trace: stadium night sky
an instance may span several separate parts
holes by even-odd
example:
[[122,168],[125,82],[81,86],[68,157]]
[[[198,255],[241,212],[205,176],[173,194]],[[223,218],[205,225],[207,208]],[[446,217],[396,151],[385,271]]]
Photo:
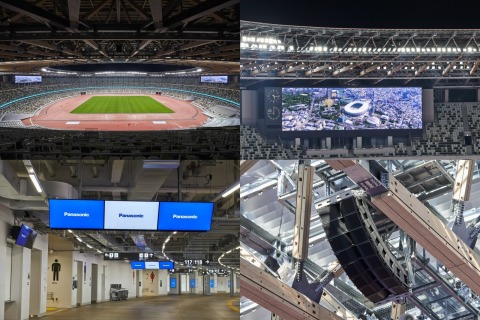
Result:
[[472,0],[438,1],[406,0],[401,1],[385,0],[287,0],[241,0],[241,19],[244,20],[268,23],[326,27],[389,28],[407,29],[411,28],[426,29],[430,28],[439,29],[443,28],[450,29],[480,29],[480,21],[478,14],[480,7],[480,2]]

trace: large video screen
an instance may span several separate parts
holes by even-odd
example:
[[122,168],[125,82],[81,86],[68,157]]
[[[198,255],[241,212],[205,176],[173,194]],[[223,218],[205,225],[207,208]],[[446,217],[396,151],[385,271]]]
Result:
[[397,87],[395,88],[282,88],[282,131],[313,131],[336,130],[396,129],[422,129],[422,89],[418,87]]
[[17,83],[33,83],[42,82],[42,76],[24,76],[16,75],[14,78],[14,82]]
[[53,199],[49,199],[49,206],[50,212],[49,216],[51,229],[97,229],[99,230],[104,229],[104,201],[100,200],[75,200]]
[[204,83],[221,83],[225,84],[228,83],[228,76],[224,75],[225,76],[201,76],[201,82]]

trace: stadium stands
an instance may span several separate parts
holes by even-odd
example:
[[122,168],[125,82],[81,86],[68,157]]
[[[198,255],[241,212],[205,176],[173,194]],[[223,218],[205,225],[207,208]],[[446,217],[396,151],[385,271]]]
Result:
[[0,156],[8,158],[19,159],[49,158],[58,159],[81,159],[85,158],[106,159],[113,157],[125,159],[143,159],[147,158],[168,159],[176,158],[185,159],[239,159],[239,133],[238,126],[217,128],[200,128],[195,130],[169,131],[156,131],[130,132],[42,130],[14,129],[15,123],[7,128],[0,128]]
[[35,115],[43,108],[53,103],[79,95],[83,92],[90,94],[125,93],[136,94],[154,94],[159,91],[163,95],[182,100],[193,100],[195,105],[200,108],[209,119],[203,126],[209,127],[234,126],[239,124],[239,94],[238,85],[199,84],[197,78],[171,78],[167,79],[147,77],[45,77],[42,84],[3,85],[0,89],[0,120],[4,117],[9,121],[0,121],[0,127],[38,129],[36,125],[26,127],[19,119],[10,122],[10,118],[20,118],[15,115],[21,115],[25,118]]

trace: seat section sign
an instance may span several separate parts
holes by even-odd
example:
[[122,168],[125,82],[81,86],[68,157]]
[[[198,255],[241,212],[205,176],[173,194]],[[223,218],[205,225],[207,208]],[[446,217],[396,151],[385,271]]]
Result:
[[159,202],[122,201],[105,201],[105,229],[120,230],[157,230],[158,214]]
[[50,212],[49,216],[51,229],[104,229],[104,201],[100,200],[74,200],[54,199],[50,199],[49,204]]
[[211,227],[211,223],[213,211],[213,203],[207,202],[160,202],[159,213],[158,230],[165,231],[209,231]]

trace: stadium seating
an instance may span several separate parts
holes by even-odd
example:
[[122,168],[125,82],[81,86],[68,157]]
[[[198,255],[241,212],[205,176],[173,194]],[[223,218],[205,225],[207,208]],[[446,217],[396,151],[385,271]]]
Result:
[[[33,115],[45,106],[57,101],[75,96],[83,92],[90,94],[115,93],[148,94],[154,94],[158,92],[179,99],[194,99],[196,103],[210,119],[221,119],[239,116],[239,110],[238,103],[240,99],[240,95],[237,84],[220,85],[216,84],[200,84],[197,77],[191,78],[131,77],[53,77],[44,77],[42,84],[28,84],[16,85],[8,84],[0,86],[0,107],[0,114],[12,113]],[[224,100],[217,99],[212,96],[220,97]]]
[[118,157],[124,159],[138,159],[152,157],[159,159],[169,159],[173,157],[183,159],[239,159],[239,131],[238,127],[208,128],[200,128],[193,130],[127,132],[91,131],[35,130],[12,128],[14,127],[0,128],[0,156],[4,158],[25,159],[34,158],[71,159],[93,158],[108,159],[112,157]]

